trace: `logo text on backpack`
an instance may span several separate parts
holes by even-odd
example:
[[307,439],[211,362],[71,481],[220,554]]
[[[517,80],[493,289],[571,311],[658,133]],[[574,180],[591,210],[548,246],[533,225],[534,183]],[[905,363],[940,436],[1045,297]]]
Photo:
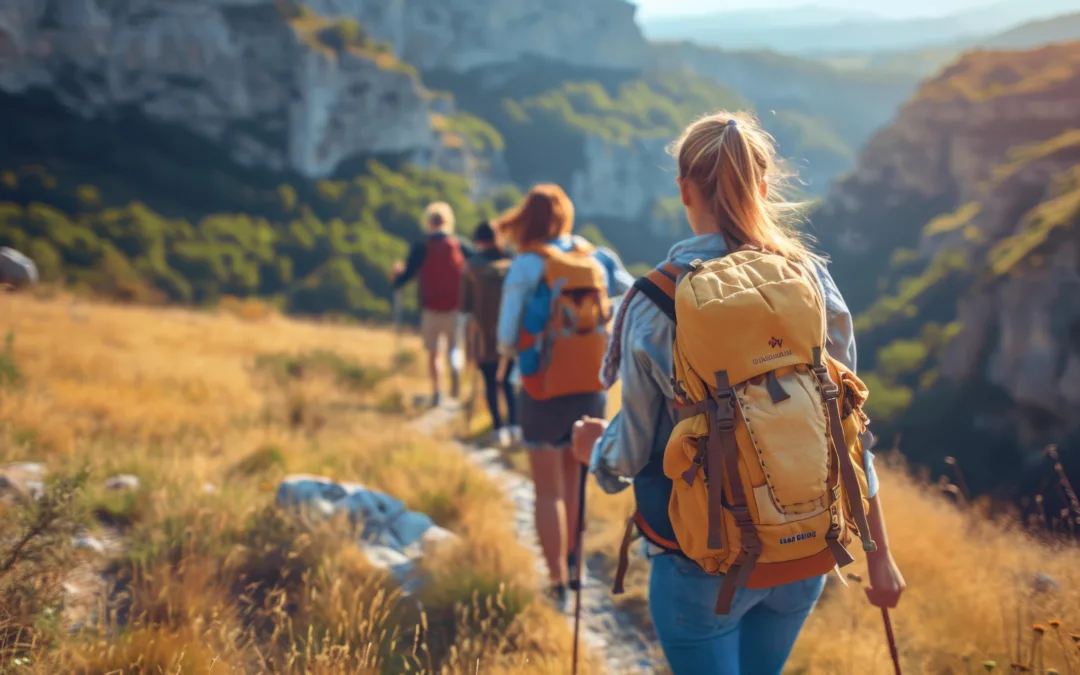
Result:
[[774,337],[769,340],[769,346],[774,349],[782,348],[783,343],[783,339]]
[[792,355],[793,351],[789,349],[785,351],[768,356],[756,358],[751,362],[755,365],[759,365],[773,360],[787,357]]
[[801,533],[791,537],[780,538],[780,544],[788,544],[809,539],[816,538],[817,534],[814,530],[810,532]]

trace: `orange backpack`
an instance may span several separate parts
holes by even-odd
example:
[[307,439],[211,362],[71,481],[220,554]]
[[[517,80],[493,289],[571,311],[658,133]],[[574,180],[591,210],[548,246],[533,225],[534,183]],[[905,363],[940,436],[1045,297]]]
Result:
[[594,255],[595,249],[585,241],[575,238],[572,250],[565,251],[552,244],[528,250],[544,259],[544,276],[541,291],[532,301],[544,303],[542,317],[537,324],[531,326],[528,317],[523,323],[519,340],[519,362],[523,389],[534,399],[541,400],[577,394],[602,392],[604,388],[600,380],[600,373],[609,338],[608,324],[611,318],[611,304],[608,294],[605,271]]

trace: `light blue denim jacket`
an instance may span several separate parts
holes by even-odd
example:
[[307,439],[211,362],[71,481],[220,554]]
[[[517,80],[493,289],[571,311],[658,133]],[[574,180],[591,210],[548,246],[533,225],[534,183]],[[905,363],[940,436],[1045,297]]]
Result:
[[[504,282],[497,332],[497,341],[500,354],[512,357],[516,354],[526,302],[535,294],[544,277],[544,259],[535,253],[524,253],[514,258]],[[634,281],[633,277],[627,272],[616,254],[608,248],[598,247],[594,254],[606,272],[609,297],[616,298],[628,292]],[[568,251],[574,241],[585,241],[577,237],[565,236],[552,242]]]
[[[637,294],[630,299],[623,327],[619,378],[622,382],[623,394],[621,410],[594,446],[590,470],[604,491],[613,494],[629,486],[633,479],[648,463],[653,447],[658,412],[674,397],[671,382],[672,352],[674,325],[653,302],[643,295]],[[853,333],[853,321],[845,302],[827,270],[822,266],[818,270],[827,308],[828,330],[826,347],[830,355],[854,371],[856,364],[856,349]],[[709,234],[690,238],[674,245],[667,260],[684,267],[696,259],[707,260],[723,256],[727,249],[721,234]],[[865,462],[870,497],[877,493],[878,481],[872,464],[873,456],[867,447]]]

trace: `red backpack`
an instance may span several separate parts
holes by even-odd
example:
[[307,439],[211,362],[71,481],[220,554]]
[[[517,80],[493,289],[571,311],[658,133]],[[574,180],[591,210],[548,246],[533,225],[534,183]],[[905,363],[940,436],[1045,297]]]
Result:
[[465,259],[459,241],[454,236],[437,236],[428,238],[425,243],[426,251],[419,275],[421,309],[443,312],[457,311],[460,307],[460,288],[465,265]]

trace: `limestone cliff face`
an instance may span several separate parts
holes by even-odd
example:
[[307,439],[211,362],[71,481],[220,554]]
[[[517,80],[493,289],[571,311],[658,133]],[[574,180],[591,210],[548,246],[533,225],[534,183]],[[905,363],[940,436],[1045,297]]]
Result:
[[833,258],[837,278],[859,316],[865,363],[874,361],[873,349],[898,338],[910,338],[925,321],[952,322],[954,336],[932,366],[956,386],[984,386],[1003,393],[1012,406],[1007,413],[982,417],[983,423],[1006,424],[998,433],[1016,435],[1023,446],[1067,438],[1080,424],[1080,206],[1080,43],[1024,52],[969,54],[923,87],[894,123],[870,140],[855,171],[835,187],[814,221]]
[[446,69],[465,73],[476,68],[515,62],[523,57],[535,57],[577,66],[593,68],[637,68],[644,64],[646,42],[634,21],[634,6],[624,0],[544,0],[533,2],[514,0],[309,0],[309,6],[322,14],[355,16],[375,35],[388,41],[402,58],[422,70]]
[[670,139],[660,138],[639,139],[627,144],[611,143],[594,136],[588,136],[584,143],[585,166],[573,174],[569,193],[578,211],[589,216],[643,223],[650,223],[651,211],[657,200],[677,196],[674,160],[666,154],[665,148]]
[[0,5],[0,89],[13,94],[41,88],[55,94],[65,105],[85,116],[108,114],[111,109],[133,106],[151,119],[182,125],[226,146],[235,159],[244,164],[279,170],[290,169],[313,178],[330,175],[344,160],[358,155],[395,154],[454,167],[468,160],[444,148],[441,135],[432,129],[430,114],[440,104],[422,89],[415,77],[390,57],[351,47],[335,49],[319,42],[320,23],[287,17],[272,0],[188,0],[182,3],[163,0],[10,0]]

